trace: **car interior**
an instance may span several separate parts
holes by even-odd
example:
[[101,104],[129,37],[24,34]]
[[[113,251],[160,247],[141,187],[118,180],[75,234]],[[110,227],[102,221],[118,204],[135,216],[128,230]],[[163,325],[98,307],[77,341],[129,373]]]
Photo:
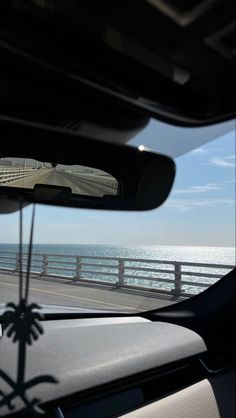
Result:
[[[144,131],[152,120],[183,129],[218,128],[230,122],[235,137],[236,99],[236,2],[231,0],[138,0],[133,1],[89,0],[0,0],[0,132],[1,140],[0,163],[0,217],[19,215],[19,255],[13,281],[7,285],[19,291],[19,305],[11,300],[0,306],[0,417],[27,417],[43,415],[48,418],[108,418],[112,417],[133,418],[236,418],[236,271],[235,267],[205,290],[192,297],[182,295],[176,303],[156,305],[153,294],[145,310],[97,309],[84,310],[70,306],[40,307],[29,285],[34,223],[34,208],[31,225],[26,272],[23,276],[22,245],[23,224],[22,212],[38,205],[47,205],[56,214],[56,208],[126,213],[140,217],[151,209],[164,207],[173,186],[178,167],[176,160],[161,150],[132,145],[132,139]],[[7,171],[15,165],[15,171],[21,170],[19,161],[23,161],[23,172],[30,168],[30,177],[12,179]],[[128,302],[139,290],[133,286],[132,293],[124,287],[119,299]],[[61,183],[44,181],[48,175],[64,179]],[[81,177],[82,189],[76,189],[76,175]],[[189,151],[196,148],[189,137]],[[75,189],[66,183],[70,175]],[[42,285],[45,293],[48,285],[46,280]],[[98,176],[103,186],[96,186]],[[93,294],[100,291],[98,282]],[[31,306],[27,301],[31,291]],[[217,258],[216,263],[227,265]]]

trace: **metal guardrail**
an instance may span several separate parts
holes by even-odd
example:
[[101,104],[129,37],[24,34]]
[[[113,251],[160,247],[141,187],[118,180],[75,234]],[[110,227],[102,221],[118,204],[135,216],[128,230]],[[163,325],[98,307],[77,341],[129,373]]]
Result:
[[18,180],[22,178],[29,177],[34,174],[35,174],[35,170],[31,168],[26,169],[22,168],[1,168],[0,166],[0,184]]
[[[223,276],[235,266],[231,265],[183,262],[164,260],[158,260],[126,258],[78,255],[33,253],[31,273],[44,277],[68,278],[75,282],[88,283],[94,283],[112,286],[118,289],[125,288],[129,288],[139,290],[143,290],[180,296],[190,296],[197,293],[190,290],[194,288],[200,290],[208,287]],[[0,270],[14,272],[18,272],[20,267],[19,253],[14,252],[0,252]],[[27,254],[23,253],[23,271],[26,267],[27,261]],[[205,278],[213,280],[213,282],[201,281]],[[213,269],[217,270],[217,273],[209,273]],[[144,267],[150,265],[151,263],[152,267]],[[152,266],[157,265],[158,269]]]

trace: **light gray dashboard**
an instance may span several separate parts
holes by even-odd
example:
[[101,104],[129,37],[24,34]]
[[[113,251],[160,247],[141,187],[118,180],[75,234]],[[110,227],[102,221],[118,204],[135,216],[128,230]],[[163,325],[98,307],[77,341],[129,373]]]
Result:
[[[201,337],[194,332],[183,327],[161,322],[152,323],[141,318],[128,318],[80,319],[53,321],[44,321],[44,334],[32,347],[27,348],[26,381],[38,376],[50,374],[57,379],[58,384],[42,384],[29,392],[32,397],[37,396],[44,403],[55,400],[105,384],[166,365],[187,358],[206,352],[206,346]],[[17,346],[3,334],[0,343],[0,369],[6,371],[13,379],[16,373]],[[21,400],[16,399],[15,406],[18,410],[22,408]],[[0,390],[6,391],[7,387],[0,379]],[[9,410],[1,408],[1,416],[7,415]]]

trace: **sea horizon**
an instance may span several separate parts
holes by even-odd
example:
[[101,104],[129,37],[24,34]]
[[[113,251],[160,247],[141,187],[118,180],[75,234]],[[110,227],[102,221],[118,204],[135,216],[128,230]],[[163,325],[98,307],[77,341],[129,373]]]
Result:
[[[60,246],[64,246],[68,245],[73,246],[104,246],[125,247],[182,247],[203,248],[226,248],[235,249],[236,247],[236,246],[226,245],[201,245],[179,244],[108,244],[86,243],[46,243],[48,242],[38,243],[36,242],[32,244],[35,245],[45,245]],[[19,245],[19,242],[0,242],[0,245]],[[28,245],[28,243],[24,243],[23,245]]]

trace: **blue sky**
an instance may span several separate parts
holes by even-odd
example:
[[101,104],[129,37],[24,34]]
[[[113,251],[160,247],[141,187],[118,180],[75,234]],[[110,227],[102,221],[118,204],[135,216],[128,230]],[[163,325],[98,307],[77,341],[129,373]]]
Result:
[[[208,246],[235,246],[235,129],[229,133],[220,132],[222,136],[204,145],[204,140],[198,142],[202,145],[184,155],[176,158],[177,172],[175,183],[172,191],[168,199],[161,208],[146,212],[136,213],[65,209],[42,206],[37,206],[36,215],[35,243],[109,244],[142,245],[185,245]],[[1,233],[0,242],[5,243],[17,242],[18,224],[18,214],[0,215],[0,229]],[[140,133],[136,145],[142,143],[154,148],[148,129],[141,134]],[[29,216],[31,210],[30,206],[24,210],[25,228],[25,239],[27,243]],[[151,124],[152,133],[158,132],[158,121]],[[186,140],[184,147],[186,152]]]

